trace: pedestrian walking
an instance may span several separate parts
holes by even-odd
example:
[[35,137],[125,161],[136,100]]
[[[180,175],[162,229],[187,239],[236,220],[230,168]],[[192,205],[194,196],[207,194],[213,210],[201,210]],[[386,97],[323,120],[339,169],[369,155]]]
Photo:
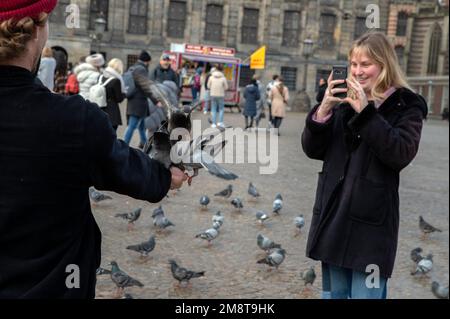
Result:
[[98,83],[98,80],[101,73],[100,68],[106,63],[102,54],[97,53],[86,57],[85,62],[80,64],[73,70],[76,75],[79,86],[79,93],[84,99],[89,99],[89,92],[91,87]]
[[119,105],[126,97],[126,90],[123,78],[122,76],[123,72],[123,63],[120,59],[114,58],[109,61],[107,66],[103,72],[103,75],[101,83],[106,83],[105,87],[107,104],[106,107],[102,108],[103,111],[108,114],[112,126],[115,131],[117,131],[118,126],[122,124],[122,120]]
[[245,130],[252,128],[254,119],[257,113],[257,102],[261,99],[260,94],[259,88],[256,79],[252,79],[250,84],[247,85],[244,91],[244,95],[245,103],[243,114],[245,118]]
[[[228,89],[228,85],[227,80],[222,72],[223,68],[220,64],[214,71],[212,69],[211,75],[209,79],[207,85],[210,90],[211,111],[212,117],[212,123],[211,127],[215,128],[218,126],[224,129],[224,102],[225,94]],[[217,122],[217,112],[219,112],[219,122]]]
[[272,88],[270,92],[269,97],[271,101],[271,111],[273,119],[273,125],[277,132],[278,136],[280,136],[280,128],[282,121],[286,114],[286,106],[289,100],[289,89],[284,85],[282,77],[278,77]]

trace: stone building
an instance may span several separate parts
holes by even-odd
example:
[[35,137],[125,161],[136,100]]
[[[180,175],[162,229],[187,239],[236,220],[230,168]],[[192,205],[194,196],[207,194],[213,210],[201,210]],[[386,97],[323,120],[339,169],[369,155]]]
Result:
[[[263,82],[267,82],[273,74],[282,74],[291,92],[300,92],[306,85],[306,90],[313,103],[319,77],[328,77],[332,65],[346,63],[346,54],[353,40],[368,30],[366,22],[373,11],[368,10],[375,5],[379,18],[377,27],[393,39],[405,69],[414,76],[427,74],[429,69],[443,75],[446,64],[448,75],[448,1],[412,1],[378,0],[160,0],[59,0],[59,5],[51,18],[49,43],[53,47],[67,52],[69,61],[76,62],[81,57],[96,51],[104,52],[107,59],[114,57],[122,59],[127,66],[133,63],[141,49],[150,50],[155,65],[162,50],[168,50],[171,43],[204,44],[235,48],[237,57],[243,60],[262,45],[267,45],[266,69],[256,71],[262,76]],[[94,37],[95,21],[101,12],[108,23],[100,41]],[[79,28],[67,27],[66,18],[73,12],[73,6],[79,10]],[[314,40],[313,52],[305,69],[304,39]],[[254,71],[243,65],[240,84],[245,86]],[[423,65],[428,63],[430,53],[438,62],[431,62],[430,67]],[[438,42],[429,53],[429,41]],[[292,104],[293,109],[299,108],[294,98]],[[429,30],[432,26],[439,29],[434,32]]]

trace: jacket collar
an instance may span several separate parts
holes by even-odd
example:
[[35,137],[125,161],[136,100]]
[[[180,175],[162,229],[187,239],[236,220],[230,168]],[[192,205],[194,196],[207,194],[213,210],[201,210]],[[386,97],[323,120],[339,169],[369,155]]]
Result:
[[28,70],[24,68],[16,66],[6,65],[0,65],[0,85],[2,86],[7,85],[5,86],[10,86],[14,85],[15,86],[19,84],[26,84],[33,83],[36,77]]

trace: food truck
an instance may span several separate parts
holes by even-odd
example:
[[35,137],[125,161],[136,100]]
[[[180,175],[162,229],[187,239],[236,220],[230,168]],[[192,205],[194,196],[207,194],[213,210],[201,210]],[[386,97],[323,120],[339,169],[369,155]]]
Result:
[[186,75],[183,77],[179,75],[182,82],[182,90],[180,100],[184,103],[189,103],[193,100],[191,87],[192,79],[198,67],[206,68],[208,72],[212,66],[223,65],[223,72],[228,82],[228,89],[225,96],[225,106],[231,107],[235,106],[239,108],[240,95],[239,86],[241,59],[235,57],[236,49],[204,45],[182,44],[171,44],[171,50],[164,53],[169,54],[172,60],[172,68],[180,71],[185,64],[189,65]]

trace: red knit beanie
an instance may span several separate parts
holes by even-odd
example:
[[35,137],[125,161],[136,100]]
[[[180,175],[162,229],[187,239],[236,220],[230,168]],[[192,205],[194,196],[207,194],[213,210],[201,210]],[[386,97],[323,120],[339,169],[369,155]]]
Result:
[[0,0],[0,21],[7,20],[11,18],[21,19],[25,17],[29,17],[34,18],[38,17],[42,12],[49,13],[55,8],[58,0]]

